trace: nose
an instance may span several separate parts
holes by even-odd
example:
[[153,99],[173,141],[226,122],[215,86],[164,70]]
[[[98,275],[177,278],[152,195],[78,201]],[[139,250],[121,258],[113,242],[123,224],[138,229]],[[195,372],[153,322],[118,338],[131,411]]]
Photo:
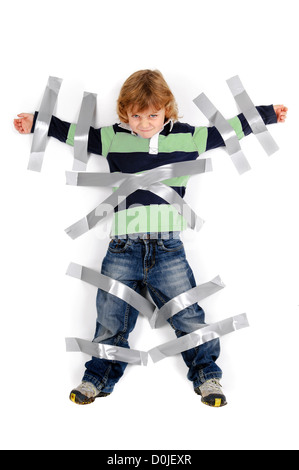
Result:
[[150,126],[150,124],[148,118],[144,117],[143,117],[140,122],[140,128],[145,130],[149,128]]

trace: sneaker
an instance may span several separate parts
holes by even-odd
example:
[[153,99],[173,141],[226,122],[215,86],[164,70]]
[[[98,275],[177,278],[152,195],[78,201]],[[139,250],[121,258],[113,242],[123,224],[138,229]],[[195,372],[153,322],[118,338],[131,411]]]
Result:
[[83,381],[80,385],[71,391],[70,396],[70,400],[75,403],[81,405],[85,405],[90,404],[94,402],[96,398],[101,397],[105,397],[111,394],[101,392],[90,382],[85,382]]
[[202,403],[212,407],[222,407],[228,404],[224,395],[221,389],[221,385],[217,379],[212,379],[207,381],[199,387],[195,388],[195,393],[202,396]]

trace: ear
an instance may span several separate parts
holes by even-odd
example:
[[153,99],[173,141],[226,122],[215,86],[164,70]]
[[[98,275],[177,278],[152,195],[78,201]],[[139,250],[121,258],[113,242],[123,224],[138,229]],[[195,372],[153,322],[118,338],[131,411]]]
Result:
[[165,122],[169,120],[171,117],[171,108],[170,106],[166,106],[165,109]]

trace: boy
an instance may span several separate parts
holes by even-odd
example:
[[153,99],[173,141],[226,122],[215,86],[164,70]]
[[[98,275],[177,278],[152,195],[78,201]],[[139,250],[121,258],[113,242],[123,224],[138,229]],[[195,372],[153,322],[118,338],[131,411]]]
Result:
[[[132,74],[123,85],[117,103],[117,110],[121,123],[99,129],[90,128],[87,151],[107,157],[111,172],[138,173],[171,163],[196,160],[203,152],[225,145],[216,127],[195,127],[179,122],[177,104],[170,89],[159,71],[143,70]],[[180,231],[186,228],[186,222],[171,205],[152,192],[140,189],[127,197],[124,207],[115,208],[111,241],[102,265],[102,274],[119,281],[138,292],[147,287],[154,302],[160,308],[171,299],[197,286],[192,271],[186,259],[184,248],[178,235]],[[181,354],[189,370],[188,379],[193,383],[194,391],[202,397],[202,402],[210,406],[226,406],[226,399],[219,381],[223,375],[216,362],[220,353],[219,340],[214,340]],[[128,338],[136,323],[138,313],[133,307],[111,294],[98,289],[97,300],[98,315],[94,342],[129,348]],[[87,364],[82,383],[71,392],[70,399],[76,404],[88,404],[94,402],[95,398],[109,396],[113,391],[115,385],[124,373],[127,363],[107,360],[93,357]],[[205,322],[205,314],[200,305],[196,304],[183,310],[168,320],[178,337],[194,331]],[[53,116],[48,134],[73,146],[76,126],[60,120]],[[287,110],[284,106],[262,106],[257,108],[266,124],[285,121]],[[14,122],[16,130],[24,134],[33,132],[37,114],[20,114]],[[241,114],[229,121],[239,138],[252,132],[244,116]],[[163,181],[180,195],[184,197],[188,176]],[[129,232],[133,216],[136,229],[133,233]]]

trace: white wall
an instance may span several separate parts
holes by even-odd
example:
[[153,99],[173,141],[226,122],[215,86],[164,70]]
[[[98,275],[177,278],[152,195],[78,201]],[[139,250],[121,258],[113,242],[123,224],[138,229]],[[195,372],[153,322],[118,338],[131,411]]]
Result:
[[[298,30],[294,0],[228,1],[199,2],[194,0],[178,1],[57,1],[17,0],[5,5],[1,41],[2,47],[1,102],[2,165],[1,192],[1,328],[0,332],[1,370],[1,448],[7,449],[297,449],[298,331],[298,147],[297,143],[298,77],[297,58]],[[187,253],[198,284],[220,274],[227,287],[222,292],[202,302],[209,323],[246,311],[252,327],[223,338],[220,364],[224,371],[223,386],[229,402],[226,408],[216,410],[203,406],[185,377],[187,371],[180,357],[171,358],[146,368],[130,367],[110,398],[87,407],[76,407],[67,399],[71,388],[79,383],[87,355],[65,353],[64,336],[92,338],[95,322],[95,288],[64,275],[70,261],[99,270],[109,240],[101,240],[99,227],[73,242],[63,230],[91,210],[110,193],[105,189],[66,187],[64,171],[72,168],[73,149],[52,139],[48,143],[42,174],[27,171],[32,136],[21,136],[14,130],[12,122],[17,113],[38,110],[49,74],[63,78],[56,114],[62,119],[77,122],[83,91],[98,93],[96,126],[108,125],[116,121],[115,104],[121,84],[133,72],[142,68],[157,68],[161,70],[177,98],[183,121],[204,126],[208,122],[191,101],[204,91],[227,118],[234,116],[238,110],[225,81],[238,73],[255,104],[285,104],[290,108],[287,124],[271,126],[270,131],[281,149],[269,159],[253,135],[242,141],[242,147],[252,166],[252,171],[239,178],[224,149],[210,152],[214,165],[214,174],[192,177],[185,198],[206,222],[202,232],[184,234]],[[173,332],[165,328],[154,332],[141,317],[131,340],[132,347],[146,350],[173,337]],[[88,171],[107,171],[107,161],[92,154]]]

